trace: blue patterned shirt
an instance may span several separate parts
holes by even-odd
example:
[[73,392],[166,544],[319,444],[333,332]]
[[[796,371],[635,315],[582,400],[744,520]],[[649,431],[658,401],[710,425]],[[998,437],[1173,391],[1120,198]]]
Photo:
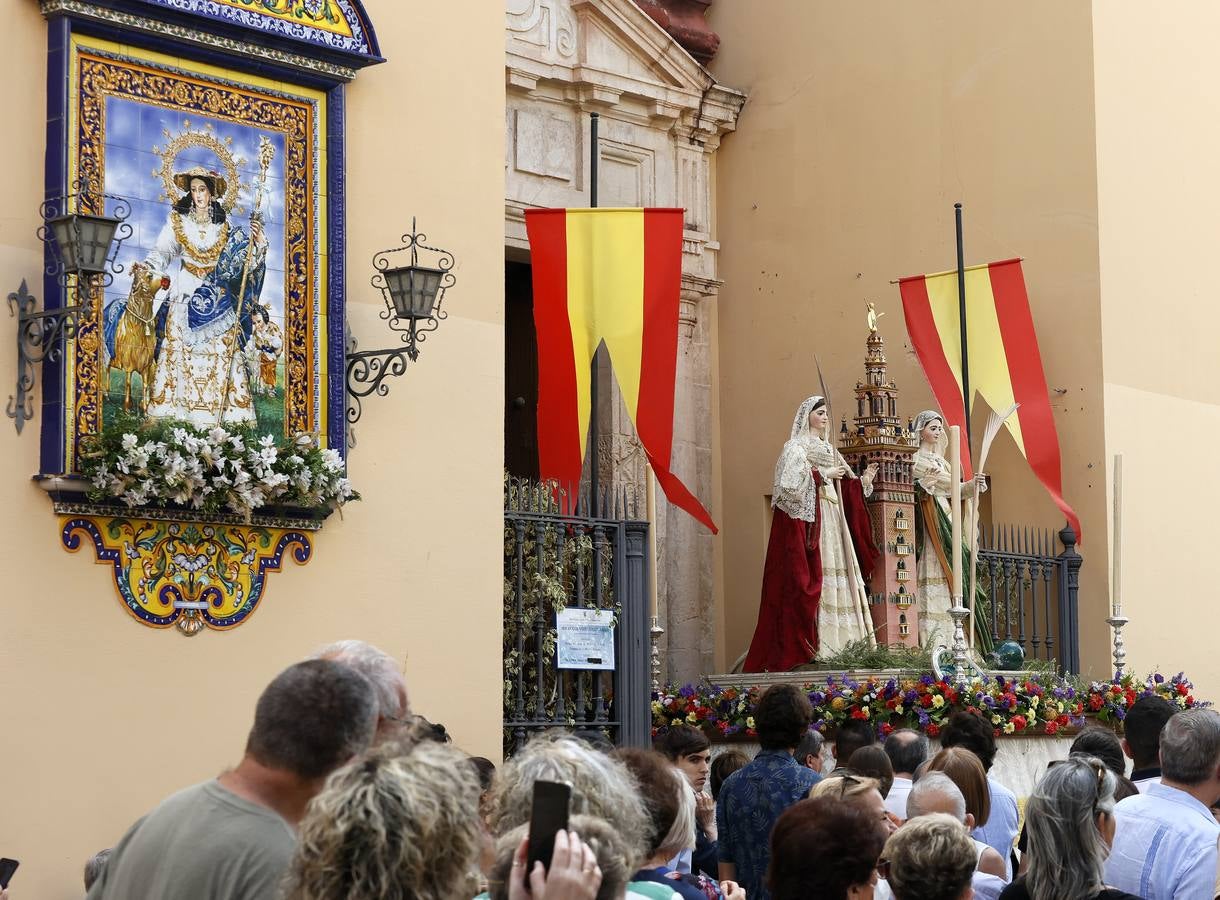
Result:
[[719,862],[736,865],[736,882],[744,888],[749,900],[769,900],[770,895],[764,884],[769,861],[771,829],[783,811],[806,796],[822,776],[796,762],[790,753],[780,750],[766,750],[758,753],[752,762],[730,776],[721,787],[716,813],[719,842]]

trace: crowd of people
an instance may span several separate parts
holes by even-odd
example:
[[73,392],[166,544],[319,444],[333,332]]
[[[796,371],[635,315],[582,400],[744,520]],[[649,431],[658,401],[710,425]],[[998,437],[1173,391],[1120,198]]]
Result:
[[[258,699],[244,754],[234,769],[168,797],[85,865],[88,900],[643,900],[868,900],[1026,900],[1212,900],[1220,896],[1220,713],[1209,709],[1180,710],[1159,698],[1141,698],[1128,713],[1123,739],[1097,726],[1078,733],[1066,759],[1052,762],[1027,801],[1022,829],[1016,797],[990,773],[996,752],[995,732],[987,721],[969,712],[955,713],[941,732],[939,750],[919,731],[896,730],[879,743],[868,725],[841,727],[830,746],[812,727],[807,695],[792,685],[773,685],[761,696],[754,715],[760,749],[752,758],[734,748],[715,755],[704,732],[681,724],[666,730],[651,749],[613,747],[600,732],[542,732],[500,767],[457,750],[445,730],[412,712],[401,670],[388,655],[363,642],[345,640],[278,674]],[[549,863],[529,854],[537,784],[564,784],[569,795],[566,827],[557,825]]]

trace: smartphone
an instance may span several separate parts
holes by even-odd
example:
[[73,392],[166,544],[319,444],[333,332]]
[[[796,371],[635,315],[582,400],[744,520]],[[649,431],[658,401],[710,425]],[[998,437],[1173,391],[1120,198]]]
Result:
[[540,780],[535,782],[530,819],[526,876],[533,870],[535,862],[540,861],[548,870],[553,852],[556,832],[568,828],[571,787],[567,784]]
[[7,858],[0,858],[0,890],[6,889],[19,864],[18,860]]

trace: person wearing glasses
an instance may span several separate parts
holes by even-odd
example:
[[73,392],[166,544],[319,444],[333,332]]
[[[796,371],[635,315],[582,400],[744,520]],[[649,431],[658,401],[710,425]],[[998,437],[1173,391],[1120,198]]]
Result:
[[[1026,811],[1029,865],[1027,872],[1001,893],[1000,900],[1139,900],[1138,896],[1106,886],[1105,867],[1115,833],[1115,800],[1116,776],[1096,757],[1077,755],[1050,768],[1037,785],[1028,800]],[[1204,899],[1200,895],[1184,893],[1178,897]]]
[[875,778],[855,775],[848,770],[840,770],[814,785],[809,794],[810,799],[829,798],[853,806],[862,811],[870,821],[874,822],[880,836],[884,841],[897,827],[886,809],[880,789],[880,782]]

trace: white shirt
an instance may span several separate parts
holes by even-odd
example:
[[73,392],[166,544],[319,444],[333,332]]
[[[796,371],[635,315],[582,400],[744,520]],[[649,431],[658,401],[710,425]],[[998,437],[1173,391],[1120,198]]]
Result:
[[1150,777],[1141,779],[1133,782],[1140,794],[1147,793],[1149,786],[1153,784],[1161,784],[1161,776],[1152,776]]
[[1105,882],[1118,889],[1151,900],[1211,900],[1216,880],[1220,826],[1206,806],[1188,793],[1161,783],[1149,785],[1145,793],[1124,799],[1115,808],[1116,832],[1111,853],[1105,867]]
[[901,820],[907,819],[907,800],[914,784],[910,778],[895,776],[893,783],[885,799],[885,809]]

